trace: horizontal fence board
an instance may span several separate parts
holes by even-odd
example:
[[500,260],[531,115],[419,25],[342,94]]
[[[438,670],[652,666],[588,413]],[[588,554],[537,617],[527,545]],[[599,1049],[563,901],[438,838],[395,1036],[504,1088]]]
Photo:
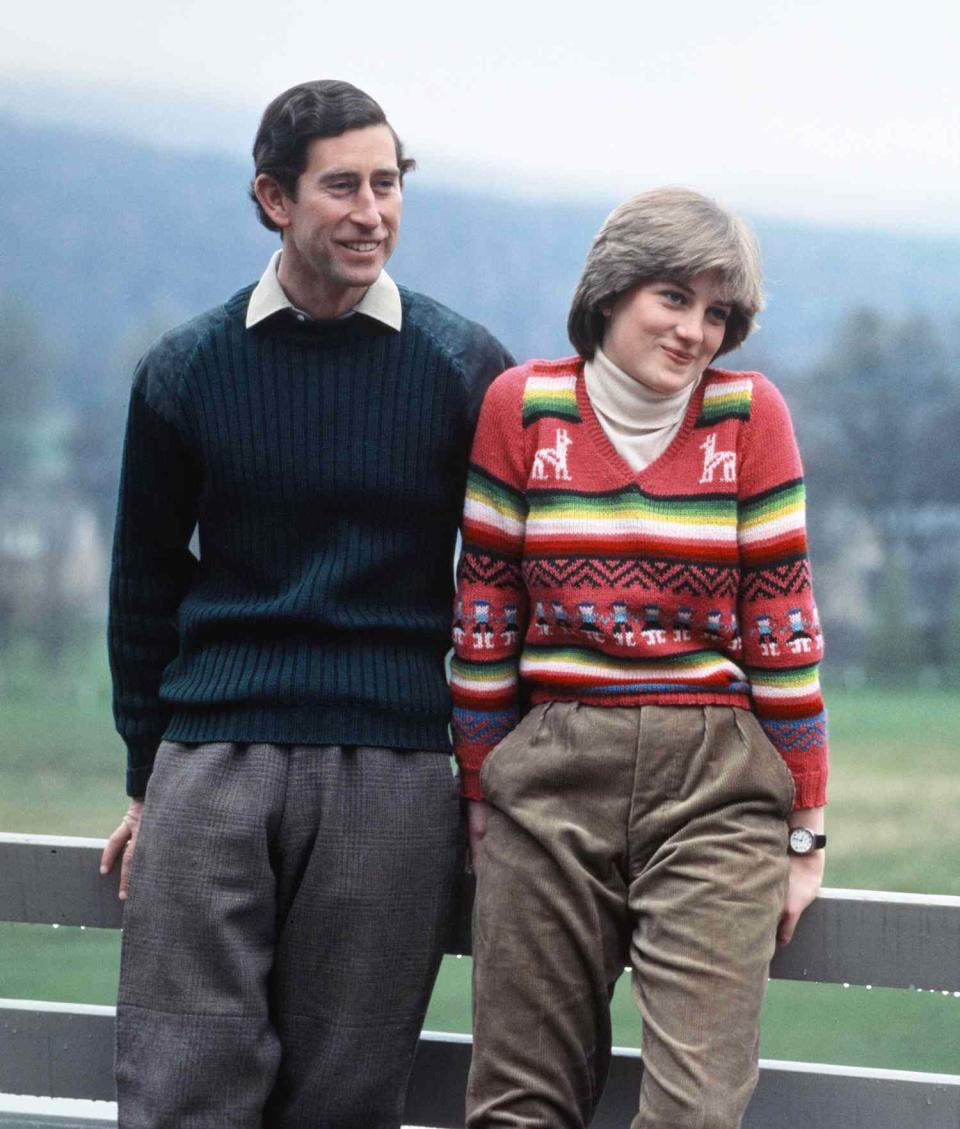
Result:
[[960,1129],[960,1077],[945,1080],[942,1075],[924,1079],[915,1075],[898,1077],[895,1072],[886,1072],[881,1077],[846,1071],[798,1071],[773,1063],[762,1063],[759,1085],[743,1121],[743,1129],[916,1129]]
[[114,1021],[113,1009],[86,1007],[79,1005],[53,1005],[29,1001],[0,1000],[0,1092],[56,1097],[104,1100],[113,1100],[112,1073],[113,1069]]
[[[744,1122],[744,1129],[833,1129],[960,1129],[960,1076],[761,1061],[761,1081]],[[48,1005],[0,1000],[0,1091],[112,1100],[113,1014],[109,1008],[72,1009],[71,1005]],[[406,1123],[462,1129],[465,1086],[471,1050],[469,1036],[424,1032],[418,1048],[405,1113]],[[635,1114],[640,1074],[639,1053],[619,1048],[614,1053],[607,1088],[593,1124],[594,1129],[622,1129]]]
[[116,1129],[117,1122],[116,1105],[112,1103],[70,1099],[57,1099],[12,1095],[0,1091],[0,1129]]
[[0,1109],[0,1129],[114,1129],[117,1120],[92,1119],[78,1119],[69,1115],[60,1116],[52,1114],[40,1115],[32,1115],[25,1113],[9,1113]]
[[[960,1129],[960,1076],[926,1075],[913,1072],[873,1071],[812,1064],[781,1063],[775,1060],[760,1060],[760,1082],[744,1116],[743,1129],[929,1129]],[[638,1051],[620,1050],[614,1054],[605,1091],[591,1127],[595,1129],[621,1129],[630,1123],[637,1110],[641,1070]]]
[[[792,944],[776,952],[770,974],[778,978],[882,987],[960,990],[960,898],[827,889],[802,917]],[[0,920],[115,928],[122,923],[122,906],[117,899],[117,874],[101,879],[98,869],[102,841],[0,834]],[[470,911],[473,894],[473,878],[463,875],[456,910],[451,919],[446,951],[470,954]]]
[[0,834],[0,920],[6,921],[108,928],[119,928],[122,923],[122,905],[117,897],[119,881],[118,868],[110,876],[102,877],[99,873],[99,858],[104,844],[97,840],[62,837]]
[[960,898],[828,889],[804,912],[792,944],[778,950],[771,965],[771,976],[784,979],[865,985],[879,987],[960,990]]

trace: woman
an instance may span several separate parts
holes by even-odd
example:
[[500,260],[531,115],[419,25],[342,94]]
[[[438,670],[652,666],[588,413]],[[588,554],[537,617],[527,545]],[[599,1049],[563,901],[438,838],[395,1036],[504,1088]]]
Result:
[[609,997],[627,961],[643,1023],[643,1070],[635,1129],[734,1129],[755,1085],[760,1008],[776,936],[784,944],[821,883],[826,767],[825,721],[816,672],[822,644],[806,555],[801,466],[786,405],[763,375],[707,367],[746,338],[762,305],[759,259],[753,238],[741,220],[692,190],[662,189],[632,198],[612,213],[593,242],[567,323],[578,357],[529,362],[498,377],[485,398],[472,455],[459,577],[453,725],[478,879],[474,936],[475,1048],[468,1094],[468,1126],[583,1127],[600,1097],[610,1052]]

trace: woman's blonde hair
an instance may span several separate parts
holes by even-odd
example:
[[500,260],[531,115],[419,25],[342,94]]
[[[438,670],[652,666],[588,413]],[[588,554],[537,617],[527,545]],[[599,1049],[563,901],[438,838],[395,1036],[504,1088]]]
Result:
[[762,275],[757,240],[743,220],[711,199],[687,188],[665,187],[638,194],[618,206],[605,221],[592,244],[572,302],[568,320],[568,336],[579,354],[591,360],[602,341],[606,323],[602,311],[628,290],[659,279],[688,283],[695,275],[715,269],[722,277],[732,307],[719,355],[738,348],[755,326],[755,316],[763,307]]

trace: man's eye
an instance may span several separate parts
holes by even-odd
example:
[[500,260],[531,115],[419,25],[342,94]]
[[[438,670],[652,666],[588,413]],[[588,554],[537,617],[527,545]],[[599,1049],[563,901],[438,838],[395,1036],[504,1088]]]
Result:
[[328,187],[331,191],[338,192],[347,192],[351,191],[353,187],[352,182],[346,181],[336,181],[328,183]]
[[385,178],[375,182],[374,186],[377,191],[384,192],[388,192],[397,187],[397,183],[395,179],[391,178]]

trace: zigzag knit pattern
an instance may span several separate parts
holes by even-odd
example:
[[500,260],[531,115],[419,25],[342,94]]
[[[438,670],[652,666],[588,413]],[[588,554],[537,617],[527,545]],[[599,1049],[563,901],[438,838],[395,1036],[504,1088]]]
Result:
[[767,599],[780,595],[788,596],[801,594],[810,590],[812,586],[809,563],[806,558],[770,566],[743,570],[740,581],[744,598],[750,600]]
[[480,799],[479,771],[486,753],[517,723],[519,701],[574,700],[591,705],[724,705],[753,710],[795,777],[798,808],[823,804],[826,778],[826,726],[817,673],[823,644],[806,555],[802,469],[785,403],[761,374],[707,370],[671,445],[639,475],[618,455],[597,420],[584,387],[582,361],[574,358],[554,362],[535,361],[506,372],[491,386],[481,413],[468,477],[454,634],[454,738],[466,795]]
[[536,557],[524,561],[523,574],[530,585],[561,585],[598,588],[618,587],[645,588],[654,587],[675,593],[703,596],[732,595],[737,591],[738,575],[735,569],[669,561],[607,558],[594,560],[572,559],[555,559]]

